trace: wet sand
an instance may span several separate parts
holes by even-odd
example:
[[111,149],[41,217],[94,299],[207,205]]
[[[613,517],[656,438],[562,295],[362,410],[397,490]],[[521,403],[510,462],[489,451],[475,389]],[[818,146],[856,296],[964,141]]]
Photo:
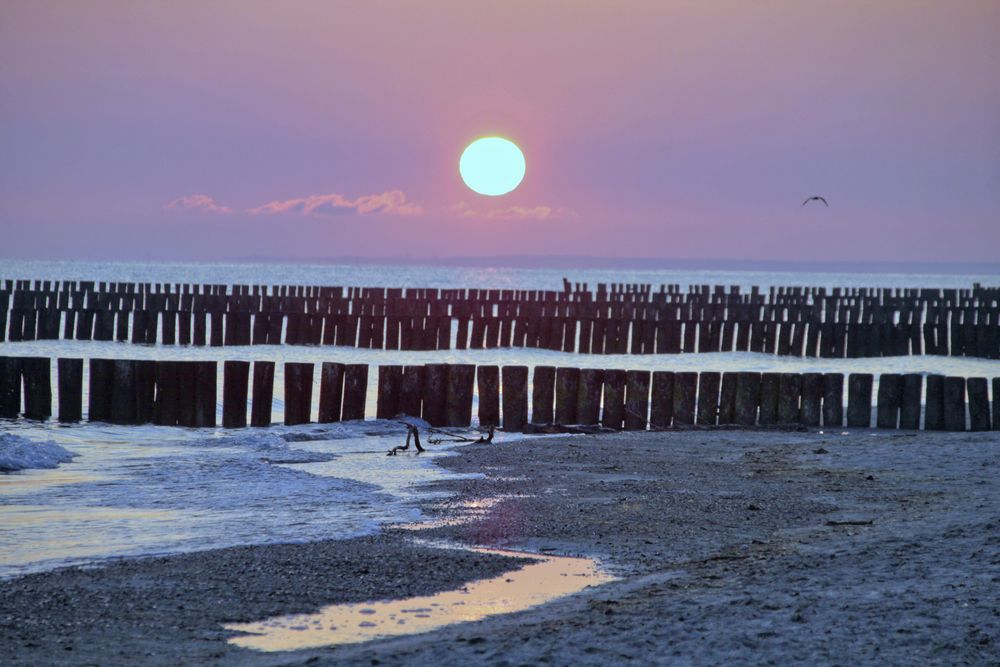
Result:
[[[91,569],[72,568],[0,582],[0,656],[6,664],[498,664],[788,664],[997,664],[1000,651],[1000,434],[855,432],[848,435],[792,432],[690,431],[567,437],[503,444],[469,446],[440,464],[457,471],[482,471],[488,477],[436,484],[457,494],[448,501],[430,500],[424,510],[443,522],[426,530],[391,530],[371,538],[309,544],[235,548],[169,557],[125,560]],[[415,538],[596,558],[616,580],[532,609],[433,631],[356,644],[269,654],[235,646],[223,624],[258,622],[278,615],[311,613],[331,604],[425,596],[526,566],[527,560],[419,544]],[[387,468],[407,465],[407,456],[387,459]]]

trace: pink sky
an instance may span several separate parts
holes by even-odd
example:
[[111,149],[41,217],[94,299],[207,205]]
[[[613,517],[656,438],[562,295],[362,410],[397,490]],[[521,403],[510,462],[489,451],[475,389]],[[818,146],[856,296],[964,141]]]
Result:
[[[0,257],[166,259],[420,255],[578,255],[628,257],[821,260],[991,261],[1000,254],[1000,2],[989,1],[643,2],[246,2],[6,2],[0,15]],[[517,191],[497,199],[475,195],[458,178],[457,159],[468,141],[492,133],[516,140],[526,154],[527,176]],[[828,197],[830,208],[800,202],[813,193]]]

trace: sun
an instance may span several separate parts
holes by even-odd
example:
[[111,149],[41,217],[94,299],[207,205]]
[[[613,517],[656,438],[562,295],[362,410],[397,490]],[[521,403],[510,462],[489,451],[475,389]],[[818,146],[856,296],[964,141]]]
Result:
[[494,136],[479,138],[468,145],[462,154],[459,163],[459,172],[466,185],[476,193],[489,196],[500,196],[513,191],[523,180],[525,173],[525,158],[518,146],[508,139]]

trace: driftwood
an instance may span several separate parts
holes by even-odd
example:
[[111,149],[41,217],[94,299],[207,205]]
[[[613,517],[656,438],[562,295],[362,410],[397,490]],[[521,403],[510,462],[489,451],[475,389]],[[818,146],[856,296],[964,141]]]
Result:
[[[480,444],[487,444],[492,443],[494,438],[495,428],[491,426],[486,433],[477,438],[471,438],[462,436],[439,429],[427,427],[427,430],[432,433],[444,434],[446,438],[428,438],[429,444],[437,444],[443,442],[464,442]],[[395,456],[399,452],[408,450],[412,439],[418,454],[426,450],[420,444],[419,430],[417,426],[406,422],[400,422],[407,427],[407,437],[405,445],[396,446],[387,452],[387,456]]]
[[405,445],[395,447],[387,452],[387,456],[395,456],[398,452],[408,450],[409,448],[412,437],[416,449],[416,453],[419,454],[426,450],[420,445],[419,430],[416,426],[408,423],[402,422],[407,428],[407,436]]
[[428,438],[429,443],[436,444],[443,442],[464,442],[482,444],[492,443],[494,437],[495,427],[489,426],[487,434],[482,435],[478,438],[473,438],[462,436],[446,431],[440,429],[428,428],[430,432],[444,435],[444,438]]

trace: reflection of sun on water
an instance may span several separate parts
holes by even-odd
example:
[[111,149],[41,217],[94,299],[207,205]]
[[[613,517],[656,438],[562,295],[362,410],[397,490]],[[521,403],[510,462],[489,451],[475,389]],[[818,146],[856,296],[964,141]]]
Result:
[[428,632],[446,626],[524,610],[614,579],[600,569],[595,561],[585,558],[558,557],[489,549],[473,549],[480,553],[535,558],[535,562],[491,579],[472,582],[460,589],[407,599],[327,606],[317,613],[285,616],[254,623],[228,624],[226,629],[247,633],[229,640],[237,646],[265,651],[293,650],[338,644],[360,643],[378,638]]

